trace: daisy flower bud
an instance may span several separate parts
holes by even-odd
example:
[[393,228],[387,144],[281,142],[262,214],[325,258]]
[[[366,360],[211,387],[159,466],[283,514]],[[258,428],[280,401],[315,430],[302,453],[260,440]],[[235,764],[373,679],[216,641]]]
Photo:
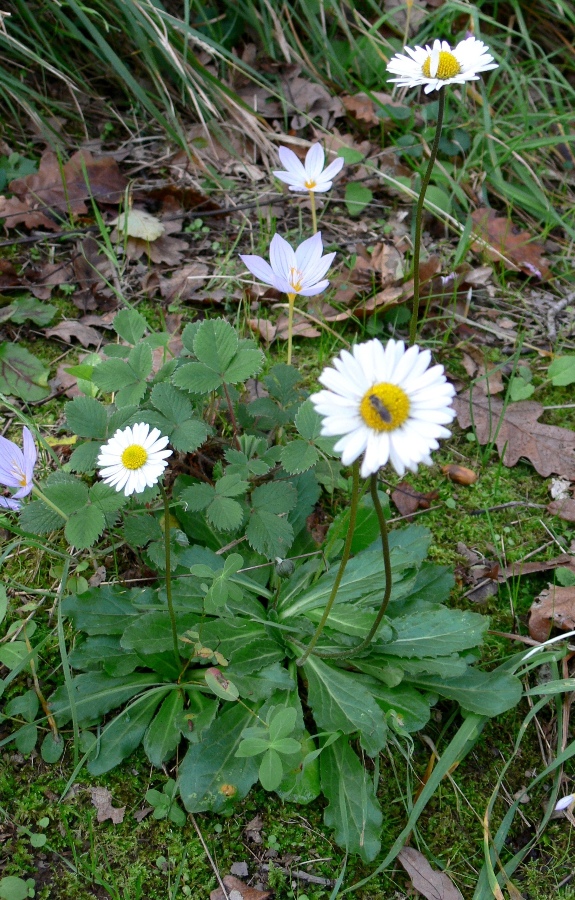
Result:
[[288,185],[291,191],[312,192],[326,192],[332,187],[333,179],[341,170],[344,164],[343,158],[337,158],[324,169],[325,156],[323,148],[318,142],[311,146],[306,155],[304,165],[293,151],[283,146],[279,148],[279,157],[286,171],[281,170],[272,172],[275,176]]
[[166,459],[172,454],[172,450],[164,449],[168,443],[168,437],[162,436],[157,427],[151,430],[147,423],[139,423],[121,430],[117,430],[113,436],[101,449],[97,462],[103,481],[128,496],[134,492],[139,493],[156,484],[167,465]]
[[453,50],[447,41],[434,40],[432,48],[428,44],[424,48],[417,46],[413,49],[409,47],[404,48],[405,55],[396,53],[387,66],[388,72],[398,76],[389,80],[401,87],[415,87],[425,84],[424,91],[427,94],[449,84],[462,84],[467,81],[478,80],[480,72],[488,71],[498,67],[485,44],[473,36],[469,36],[464,40],[460,41]]
[[325,436],[343,435],[333,449],[341,454],[342,463],[348,466],[363,454],[361,477],[374,474],[389,461],[400,476],[407,470],[416,471],[419,463],[431,464],[430,452],[438,447],[438,438],[448,437],[451,433],[444,426],[452,421],[455,415],[451,402],[455,392],[453,387],[446,379],[442,365],[430,366],[431,352],[415,345],[406,350],[403,342],[390,339],[384,347],[378,339],[353,346],[352,353],[344,350],[333,361],[334,368],[327,367],[318,379],[327,388],[309,397],[315,408],[323,418],[321,434]]
[[21,507],[18,499],[27,496],[33,489],[33,472],[37,457],[37,450],[30,430],[24,425],[23,430],[23,451],[18,445],[0,435],[0,484],[10,488],[19,488],[10,499],[0,497],[0,507],[17,510]]
[[323,279],[335,256],[335,252],[323,256],[323,246],[320,231],[300,244],[294,251],[288,242],[276,233],[271,241],[269,251],[270,263],[257,255],[239,255],[243,262],[252,274],[261,281],[288,295],[314,296],[320,293],[329,286],[329,280]]

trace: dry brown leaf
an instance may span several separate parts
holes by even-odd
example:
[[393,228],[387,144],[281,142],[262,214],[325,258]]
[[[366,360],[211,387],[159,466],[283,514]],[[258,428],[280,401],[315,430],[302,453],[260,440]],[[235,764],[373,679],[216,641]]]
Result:
[[[420,289],[434,278],[433,277],[439,273],[441,269],[441,259],[437,256],[430,256],[428,259],[421,263],[419,271],[420,275]],[[413,296],[414,286],[413,278],[403,284],[403,300],[409,299]],[[420,291],[420,302],[426,295],[425,291]]]
[[263,827],[263,817],[258,813],[255,817],[248,822],[244,829],[246,837],[253,842],[258,844],[262,843],[261,831]]
[[102,341],[102,336],[93,328],[76,320],[64,320],[53,327],[45,329],[46,338],[57,337],[70,344],[73,336],[86,348],[91,345],[98,346]]
[[470,391],[455,397],[454,404],[459,424],[463,429],[473,426],[478,442],[482,445],[494,440],[504,465],[512,468],[522,457],[530,460],[537,472],[544,477],[556,474],[575,480],[575,432],[561,427],[543,424],[538,421],[545,408],[535,401],[522,401],[509,404],[504,412],[503,402],[495,397],[488,397],[477,391],[473,391],[472,406],[470,410]]
[[499,216],[496,211],[490,208],[480,208],[472,212],[475,233],[499,252],[494,252],[479,242],[475,242],[472,246],[473,251],[480,253],[485,252],[490,259],[501,261],[501,254],[513,264],[514,268],[542,280],[547,280],[551,275],[547,260],[543,258],[544,248],[543,244],[533,240],[528,231],[522,231],[504,216]]
[[563,567],[567,568],[575,574],[575,558],[572,554],[564,553],[548,561],[532,562],[517,562],[508,566],[499,573],[498,579],[502,582],[513,576],[523,576],[536,573],[551,571],[559,567]]
[[84,312],[99,309],[115,309],[117,305],[117,300],[110,285],[113,281],[113,266],[108,257],[101,252],[98,243],[93,237],[89,236],[77,245],[77,251],[73,261],[74,279],[78,287],[72,298],[75,305]]
[[262,891],[248,886],[244,882],[232,875],[227,875],[222,879],[228,894],[228,898],[226,898],[223,890],[219,887],[210,893],[210,900],[241,900],[270,900],[274,895],[274,891]]
[[91,788],[91,796],[92,804],[97,808],[97,821],[102,822],[110,818],[114,824],[118,824],[123,821],[126,807],[118,808],[111,806],[112,794],[110,790],[100,787]]
[[446,873],[433,869],[423,854],[414,848],[405,846],[399,853],[397,858],[403,866],[411,879],[414,888],[427,900],[463,900],[463,896]]
[[274,340],[277,334],[277,327],[270,320],[261,318],[252,318],[248,320],[249,327],[255,332],[259,333],[262,338],[267,342],[270,343]]
[[464,345],[462,360],[463,365],[468,375],[472,378],[476,379],[474,390],[479,390],[483,393],[491,395],[502,392],[504,388],[502,377],[502,372],[500,367],[494,367],[486,358],[485,352],[482,348],[474,346],[467,341]]
[[292,72],[286,72],[282,80],[282,87],[290,108],[299,111],[291,120],[290,128],[297,132],[306,127],[310,119],[319,119],[323,128],[328,129],[333,123],[335,119],[344,116],[344,108],[340,99],[329,92],[324,85],[293,74]]
[[575,586],[563,587],[549,584],[548,589],[542,591],[533,604],[530,610],[529,633],[533,639],[542,642],[547,640],[553,626],[566,632],[575,629]]
[[29,229],[41,227],[54,231],[60,231],[62,219],[88,212],[87,199],[92,198],[106,204],[117,204],[122,199],[127,183],[120,171],[116,160],[111,157],[94,158],[88,150],[79,150],[62,167],[56,153],[47,149],[43,155],[37,173],[12,181],[8,189],[15,195],[8,199],[0,196],[0,217],[5,219],[5,228],[11,228],[18,224],[23,224]]
[[408,482],[402,481],[396,487],[391,494],[391,498],[401,515],[405,517],[409,517],[415,512],[420,509],[429,509],[431,502],[438,499],[439,495],[437,491],[433,491],[426,493],[422,493],[413,488]]
[[177,299],[183,301],[191,299],[206,282],[209,271],[208,266],[203,263],[195,262],[176,270],[169,279],[161,277],[159,285],[162,297],[170,303]]
[[547,512],[552,515],[556,515],[565,520],[571,522],[575,522],[575,499],[571,498],[553,500],[547,505]]

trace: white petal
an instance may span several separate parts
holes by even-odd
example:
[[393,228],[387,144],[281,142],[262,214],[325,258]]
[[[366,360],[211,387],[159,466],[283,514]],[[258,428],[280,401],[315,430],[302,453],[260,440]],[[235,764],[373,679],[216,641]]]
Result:
[[240,255],[240,258],[248,270],[257,278],[270,286],[274,284],[274,273],[269,263],[259,256],[255,255]]
[[278,151],[278,154],[281,162],[284,167],[291,175],[300,180],[302,184],[306,181],[306,171],[302,163],[297,156],[294,151],[286,147],[281,146]]
[[286,240],[276,233],[272,239],[270,246],[270,259],[271,267],[275,275],[290,283],[290,278],[291,270],[296,267],[296,261],[295,254],[292,248]]
[[311,146],[306,155],[305,164],[305,169],[307,180],[316,180],[320,174],[323,168],[325,160],[324,150],[320,143],[316,143]]

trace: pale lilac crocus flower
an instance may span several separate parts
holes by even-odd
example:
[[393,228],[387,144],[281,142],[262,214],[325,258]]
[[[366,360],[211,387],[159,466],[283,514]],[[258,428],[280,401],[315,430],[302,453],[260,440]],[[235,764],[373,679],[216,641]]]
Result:
[[320,143],[314,143],[310,148],[307,153],[303,164],[295,153],[287,147],[280,147],[278,153],[285,170],[272,172],[275,176],[288,185],[291,191],[301,191],[326,192],[332,187],[333,179],[341,170],[344,164],[343,158],[337,158],[324,169],[325,156],[323,148]]
[[270,263],[261,257],[254,255],[239,255],[243,262],[255,277],[279,291],[287,294],[289,303],[288,328],[288,365],[291,363],[293,314],[295,295],[312,296],[319,294],[329,286],[329,280],[324,278],[336,254],[334,253],[323,255],[323,246],[320,231],[303,242],[294,250],[288,242],[276,233],[270,244]]
[[24,425],[23,430],[23,451],[16,444],[0,435],[0,484],[9,487],[18,489],[11,498],[0,497],[0,507],[18,510],[20,507],[19,498],[25,497],[32,491],[33,485],[32,481],[34,468],[37,458],[37,450],[30,430]]

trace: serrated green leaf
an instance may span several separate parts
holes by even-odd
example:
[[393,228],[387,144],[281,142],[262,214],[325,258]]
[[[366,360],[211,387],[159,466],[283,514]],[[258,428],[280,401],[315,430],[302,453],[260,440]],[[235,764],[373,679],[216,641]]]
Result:
[[69,465],[72,471],[82,474],[95,471],[97,467],[97,460],[101,450],[101,443],[93,441],[89,441],[81,444],[75,448],[70,457],[69,461]]
[[251,501],[251,505],[254,510],[264,510],[269,513],[280,514],[287,513],[296,505],[297,499],[297,492],[292,485],[284,482],[271,482],[258,487],[252,492]]
[[130,352],[128,358],[128,363],[134,373],[136,378],[140,380],[145,380],[151,373],[153,365],[152,351],[149,345],[144,343],[139,343]]
[[128,363],[123,360],[113,358],[104,360],[93,372],[92,381],[102,390],[108,393],[112,393],[139,380]]
[[255,622],[251,622],[243,617],[216,621],[208,621],[200,627],[200,639],[205,646],[217,647],[224,657],[230,661],[229,671],[231,679],[237,675],[248,675],[283,659],[285,654],[282,648],[266,631],[265,627]]
[[242,730],[253,722],[252,710],[238,704],[232,704],[202,733],[201,740],[196,744],[192,744],[180,768],[180,792],[185,808],[191,812],[210,811],[222,813],[231,810],[235,802],[243,798],[258,778],[258,762],[255,757],[239,758],[235,755],[241,740]]
[[71,618],[76,630],[80,630],[92,635],[121,635],[128,625],[141,615],[141,611],[133,605],[132,600],[138,595],[138,591],[130,591],[110,585],[105,585],[98,588],[93,588],[80,595],[72,595],[65,598],[62,602],[62,613]]
[[64,519],[39,500],[35,500],[24,505],[20,512],[20,523],[23,530],[39,535],[54,531],[60,528],[64,525]]
[[550,365],[548,370],[548,374],[554,386],[566,386],[575,382],[575,355],[569,355],[554,359]]
[[198,483],[185,488],[180,495],[180,499],[184,505],[184,509],[195,511],[204,509],[213,501],[215,494],[215,490],[211,485],[203,483]]
[[144,749],[152,765],[160,768],[164,762],[172,756],[182,737],[180,728],[183,711],[183,693],[179,690],[172,690],[163,701],[161,706],[151,723],[144,737]]
[[222,379],[228,384],[236,384],[244,381],[260,372],[263,366],[265,359],[264,355],[260,349],[241,349],[231,363],[226,369]]
[[136,653],[132,653],[122,648],[120,644],[119,635],[98,635],[88,637],[85,641],[76,644],[69,657],[72,668],[80,670],[91,671],[102,670],[111,677],[118,677],[132,673],[140,663],[141,659]]
[[365,862],[371,862],[379,853],[382,816],[381,811],[373,790],[373,780],[363,766],[351,748],[347,739],[342,737],[325,748],[320,757],[320,770],[322,790],[329,802],[324,814],[324,820],[327,826],[334,829],[336,842],[349,853],[358,853]]
[[281,518],[273,513],[261,509],[252,511],[246,530],[246,536],[251,547],[257,552],[268,558],[284,557],[292,544],[294,535],[292,527],[286,518]]
[[193,408],[189,399],[180,391],[171,385],[166,383],[162,383],[154,386],[150,398],[154,406],[169,420],[174,424],[190,419],[193,415]]
[[[167,610],[158,610],[139,615],[137,619],[127,626],[121,638],[121,646],[127,650],[133,650],[141,654],[154,654],[173,648],[173,640],[170,615]],[[187,630],[195,626],[199,620],[199,616],[194,613],[179,613],[176,617],[178,634],[183,634]]]
[[357,216],[373,201],[373,193],[368,187],[358,182],[348,182],[345,189],[345,203],[348,211],[351,216]]
[[489,625],[489,619],[477,613],[442,607],[434,610],[425,610],[408,616],[393,618],[393,624],[396,634],[394,640],[380,648],[388,656],[422,657],[447,655],[478,646]]
[[43,761],[49,764],[55,764],[61,757],[65,748],[65,742],[60,734],[57,738],[50,732],[44,736],[40,749],[40,751]]
[[319,437],[321,432],[322,418],[316,411],[311,401],[307,399],[300,407],[295,418],[295,425],[300,435],[307,441],[312,441]]
[[136,749],[140,743],[159,703],[170,688],[152,690],[136,701],[132,705],[117,716],[103,731],[99,740],[97,756],[87,763],[87,770],[94,775],[100,775],[115,767]]
[[156,540],[161,540],[163,536],[163,532],[157,519],[150,512],[126,517],[124,521],[124,535],[128,543],[134,547],[138,547],[142,548],[151,541]]
[[106,521],[104,513],[96,506],[92,505],[88,505],[83,509],[71,514],[65,526],[64,531],[66,538],[71,545],[78,549],[86,549],[92,546],[96,542],[103,532],[106,526]]
[[373,696],[361,683],[361,676],[357,677],[327,664],[318,658],[310,656],[303,667],[308,679],[308,701],[314,713],[314,717],[319,726],[328,731],[340,731],[344,734],[353,734],[358,732],[361,744],[369,755],[374,756],[385,746],[387,731],[384,715]]
[[273,791],[279,786],[283,778],[283,768],[281,758],[275,749],[269,748],[264,754],[260,764],[258,774],[260,782],[263,788],[268,791]]
[[123,492],[117,490],[111,486],[103,482],[97,482],[89,489],[89,498],[91,503],[98,507],[102,512],[107,513],[115,512],[125,506],[128,501]]
[[200,362],[190,362],[178,367],[173,377],[174,384],[192,393],[204,394],[209,393],[217,389],[222,383],[222,379],[219,374]]
[[290,442],[283,447],[280,459],[283,467],[289,474],[300,474],[308,470],[314,466],[319,458],[319,454],[316,448],[305,441],[301,440],[295,440]]
[[177,425],[170,435],[170,442],[175,449],[183,452],[190,453],[195,451],[204,444],[208,436],[209,431],[205,423],[198,419],[190,419]]
[[196,332],[193,344],[193,350],[198,360],[214,371],[223,374],[238,351],[238,335],[234,328],[222,318],[208,319],[203,321]]
[[50,391],[47,386],[49,371],[36,356],[18,344],[11,342],[0,343],[0,392],[7,395],[14,395],[28,402],[32,402],[44,399]]
[[244,493],[248,490],[250,486],[248,482],[241,479],[239,475],[232,473],[230,474],[226,474],[216,482],[215,487],[216,493],[224,497],[234,497]]
[[122,309],[115,317],[112,324],[115,331],[123,340],[132,345],[136,345],[144,335],[148,328],[147,320],[136,309]]
[[66,515],[69,515],[74,512],[84,508],[88,501],[88,487],[81,481],[73,475],[62,472],[57,472],[50,476],[46,483],[42,486],[43,490],[48,499]]
[[[156,673],[135,673],[120,677],[113,678],[102,672],[90,672],[74,677],[72,684],[74,702],[79,724],[88,727],[113,709],[123,706],[134,696],[154,686],[158,679]],[[58,723],[64,726],[72,717],[67,687],[62,684],[49,699],[49,705]],[[158,696],[157,703],[162,698]]]
[[219,531],[230,532],[235,531],[241,526],[244,516],[244,512],[242,506],[236,500],[223,496],[215,496],[207,508],[206,513],[207,518],[211,525]]
[[425,698],[422,694],[413,687],[403,682],[395,687],[388,687],[381,682],[377,683],[372,679],[368,683],[370,692],[385,712],[392,710],[396,713],[402,726],[410,733],[422,730],[428,723],[430,716],[430,700]]

